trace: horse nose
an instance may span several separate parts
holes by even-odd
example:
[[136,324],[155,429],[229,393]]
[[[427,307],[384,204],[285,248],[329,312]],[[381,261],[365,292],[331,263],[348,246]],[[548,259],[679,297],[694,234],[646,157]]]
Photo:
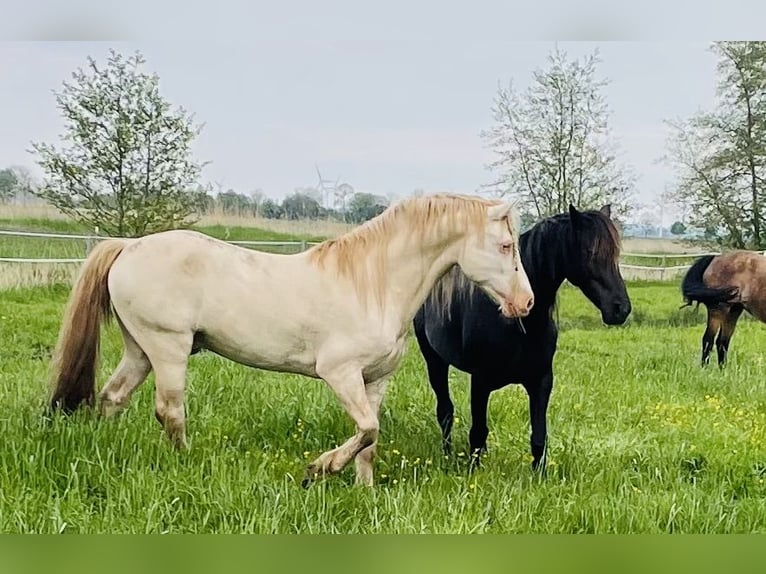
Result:
[[526,308],[525,306],[526,311],[531,311],[534,305],[534,296],[530,296],[526,304]]
[[629,301],[618,300],[614,302],[613,307],[615,313],[622,316],[626,316],[630,313],[631,309],[631,305]]

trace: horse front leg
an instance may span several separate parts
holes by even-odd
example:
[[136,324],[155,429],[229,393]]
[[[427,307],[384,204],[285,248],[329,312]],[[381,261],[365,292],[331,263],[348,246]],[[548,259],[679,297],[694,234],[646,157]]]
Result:
[[[307,466],[305,476],[301,485],[306,488],[314,479],[339,472],[355,457],[363,450],[376,444],[379,431],[379,425],[378,418],[368,399],[364,381],[360,368],[344,366],[333,368],[317,369],[317,373],[324,379],[337,396],[346,411],[355,423],[357,431],[355,435],[338,447],[325,452]],[[371,468],[372,462],[371,457],[369,463]]]
[[[358,485],[373,486],[373,462],[376,452],[377,442],[374,442],[361,450],[355,457],[356,475],[355,480]],[[379,411],[386,392],[388,381],[388,376],[386,378],[366,384],[365,389],[367,399],[374,414],[379,419]]]
[[421,316],[417,316],[414,322],[414,330],[417,341],[426,364],[428,379],[434,393],[436,402],[436,418],[442,434],[442,446],[445,454],[451,454],[452,436],[452,431],[454,419],[454,405],[450,397],[449,384],[449,364],[443,360],[431,345],[427,338]]
[[487,421],[488,402],[492,387],[487,379],[478,375],[471,376],[471,413],[472,421],[471,428],[469,432],[469,440],[471,461],[472,467],[479,467],[481,462],[480,457],[486,450],[486,442],[489,431]]
[[531,425],[530,446],[533,459],[532,466],[534,470],[544,473],[546,468],[547,456],[547,410],[553,383],[553,372],[550,368],[545,374],[534,383],[529,383],[524,385],[529,397],[530,421]]

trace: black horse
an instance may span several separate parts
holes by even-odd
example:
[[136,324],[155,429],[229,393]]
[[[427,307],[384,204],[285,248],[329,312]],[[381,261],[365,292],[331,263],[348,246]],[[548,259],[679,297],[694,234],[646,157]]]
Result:
[[[565,279],[579,288],[601,312],[603,322],[609,325],[623,324],[631,311],[631,304],[618,264],[620,244],[618,233],[611,220],[611,208],[607,205],[599,210],[579,211],[570,205],[568,214],[561,214],[542,220],[520,237],[521,258],[535,295],[535,303],[530,315],[522,320],[505,319],[498,311],[497,305],[460,275],[450,300],[440,300],[439,283],[416,315],[413,328],[426,363],[429,379],[437,399],[436,416],[442,431],[445,452],[450,452],[454,409],[448,386],[448,370],[451,365],[471,375],[471,408],[472,422],[469,437],[471,451],[475,464],[486,447],[488,400],[491,392],[512,383],[522,384],[529,396],[533,468],[544,470],[547,431],[546,414],[553,381],[552,364],[557,345],[558,329],[553,317],[557,291]],[[450,273],[461,274],[456,267]]]

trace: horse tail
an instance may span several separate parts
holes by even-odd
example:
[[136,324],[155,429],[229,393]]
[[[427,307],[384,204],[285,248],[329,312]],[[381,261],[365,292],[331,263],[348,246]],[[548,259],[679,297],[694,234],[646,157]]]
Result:
[[65,412],[70,413],[83,403],[93,405],[95,398],[95,384],[97,360],[99,351],[101,323],[111,317],[111,300],[108,288],[108,277],[110,269],[127,244],[125,239],[108,239],[97,244],[85,261],[73,288],[65,310],[52,365],[52,393],[50,405],[53,410],[60,408]]
[[738,288],[732,286],[717,288],[708,286],[704,283],[703,278],[704,273],[716,256],[714,255],[706,255],[697,259],[689,269],[684,277],[682,284],[682,294],[688,306],[695,302],[707,305],[716,305],[722,303],[730,302],[739,292]]

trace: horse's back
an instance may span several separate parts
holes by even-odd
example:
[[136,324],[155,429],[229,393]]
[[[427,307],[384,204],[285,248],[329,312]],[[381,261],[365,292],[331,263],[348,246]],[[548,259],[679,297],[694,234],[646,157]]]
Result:
[[244,249],[191,230],[172,230],[143,237],[132,241],[123,251],[113,266],[110,276],[110,287],[116,290],[138,288],[137,281],[154,283],[167,282],[167,287],[188,289],[193,285],[203,288],[210,282],[216,283],[236,275],[245,269],[245,261],[251,263],[257,260],[254,255]]
[[115,261],[109,276],[109,289],[116,309],[142,315],[165,328],[174,330],[189,325],[212,325],[218,322],[237,323],[232,315],[255,313],[258,306],[259,316],[280,312],[289,301],[293,306],[296,292],[299,288],[295,279],[300,262],[289,257],[256,252],[229,244],[197,232],[186,230],[174,230],[148,236],[132,241]]
[[[703,275],[704,283],[710,287],[721,287],[734,286],[739,288],[741,292],[746,291],[751,292],[766,289],[766,258],[761,253],[743,250],[733,250],[714,257]],[[764,290],[761,296],[766,296],[766,290]]]
[[734,287],[738,289],[739,301],[743,303],[746,309],[762,321],[766,321],[766,257],[759,253],[745,250],[734,250],[715,256],[703,274],[704,283],[709,286],[719,288]]

